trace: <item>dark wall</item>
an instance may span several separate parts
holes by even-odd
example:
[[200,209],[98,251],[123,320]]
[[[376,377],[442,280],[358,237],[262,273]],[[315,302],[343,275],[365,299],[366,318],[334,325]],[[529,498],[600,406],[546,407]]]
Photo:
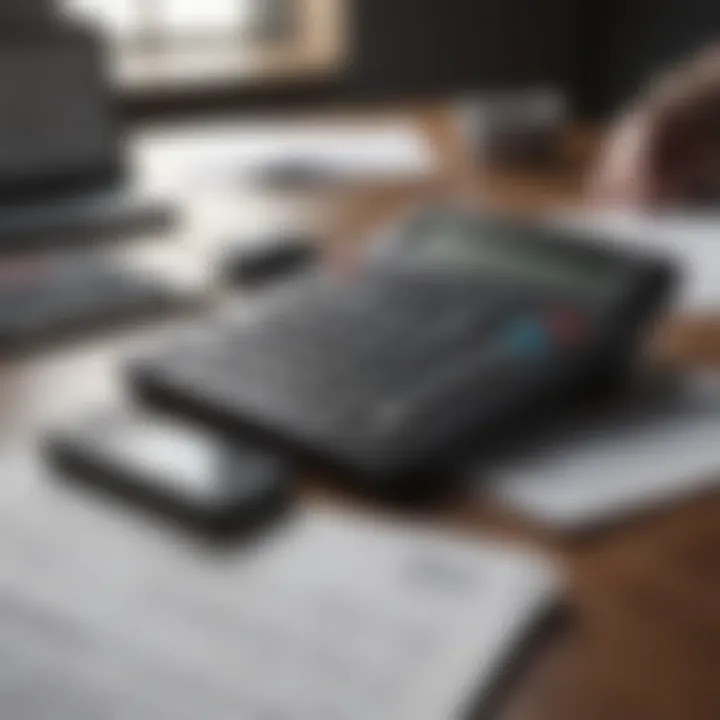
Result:
[[565,80],[569,77],[569,51],[571,47],[570,9],[577,0],[354,0],[352,14],[354,44],[353,61],[349,83],[353,92],[370,96],[427,95],[494,86]]
[[[336,78],[262,88],[199,91],[126,98],[128,113],[139,119],[154,114],[174,115],[201,112],[305,108],[323,104],[373,99],[444,96],[468,90],[549,82],[566,88],[576,108],[585,116],[602,117],[616,111],[658,72],[714,40],[720,42],[720,0],[348,0],[351,4],[351,32],[354,58],[347,72]],[[0,0],[0,8],[12,1],[20,8],[25,2],[44,4],[42,0]]]
[[583,9],[578,15],[578,37],[574,67],[573,88],[578,106],[586,115],[605,115],[615,111],[646,86],[653,76],[713,41],[720,42],[720,0],[582,0]]
[[370,97],[419,96],[451,93],[474,88],[554,82],[567,88],[577,108],[585,115],[600,116],[613,112],[645,85],[651,76],[713,40],[720,41],[720,0],[353,0],[354,60],[349,79],[351,94]]

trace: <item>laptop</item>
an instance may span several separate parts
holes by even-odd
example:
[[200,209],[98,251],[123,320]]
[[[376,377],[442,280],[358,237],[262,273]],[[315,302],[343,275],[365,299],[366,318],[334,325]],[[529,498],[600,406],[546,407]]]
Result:
[[0,115],[0,251],[16,252],[66,242],[111,238],[164,227],[173,219],[172,207],[131,189],[123,162],[124,151],[121,127],[112,94],[101,42],[91,31],[66,23],[47,22],[0,28],[0,95],[3,99],[3,111]]

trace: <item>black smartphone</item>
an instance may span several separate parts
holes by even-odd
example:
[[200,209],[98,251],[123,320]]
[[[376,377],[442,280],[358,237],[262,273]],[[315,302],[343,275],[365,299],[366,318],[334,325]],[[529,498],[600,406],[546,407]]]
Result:
[[47,437],[45,445],[46,457],[62,479],[100,489],[138,505],[142,505],[203,533],[218,536],[234,535],[257,527],[289,506],[292,471],[287,461],[264,450],[232,440],[172,418],[132,412],[115,412],[93,417],[73,428]]

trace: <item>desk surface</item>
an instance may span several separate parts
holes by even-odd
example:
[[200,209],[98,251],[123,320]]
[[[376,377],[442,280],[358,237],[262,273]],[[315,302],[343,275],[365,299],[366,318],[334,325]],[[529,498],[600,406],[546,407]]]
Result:
[[[470,532],[495,532],[536,542],[568,563],[570,583],[568,620],[517,680],[500,717],[546,720],[640,719],[718,719],[720,709],[720,497],[707,496],[583,539],[569,539],[548,534],[504,515],[496,508],[458,505],[442,509],[443,519]],[[436,177],[421,186],[337,190],[331,203],[312,196],[296,197],[246,193],[222,200],[224,213],[208,198],[190,202],[186,221],[172,242],[149,242],[142,249],[183,270],[192,270],[212,253],[213,245],[235,226],[251,231],[279,217],[322,229],[334,241],[361,236],[363,229],[401,204],[422,195],[452,192],[483,196],[496,203],[525,210],[578,201],[580,194],[580,168],[586,142],[580,134],[572,140],[571,154],[577,159],[562,170],[531,175],[478,176],[467,165],[448,118],[441,108],[412,109],[412,119],[421,125],[441,151],[444,162]],[[64,345],[0,365],[0,443],[14,446],[32,443],[41,428],[56,425],[89,409],[123,398],[116,366],[140,344],[157,339],[159,328],[152,324]],[[720,348],[712,319],[678,322],[664,334],[663,349],[688,362],[720,361]]]

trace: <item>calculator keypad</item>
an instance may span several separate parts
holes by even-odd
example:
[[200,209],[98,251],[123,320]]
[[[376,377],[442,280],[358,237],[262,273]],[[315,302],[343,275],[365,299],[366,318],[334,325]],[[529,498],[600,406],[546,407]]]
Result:
[[477,424],[477,418],[500,402],[498,387],[522,395],[543,367],[563,351],[547,324],[545,308],[552,309],[552,298],[540,298],[527,289],[450,278],[400,277],[372,273],[346,281],[320,272],[296,283],[281,297],[275,297],[234,321],[231,317],[215,326],[200,343],[188,343],[140,366],[141,377],[158,382],[181,401],[198,399],[201,405],[250,422],[308,448],[312,448],[371,473],[379,466],[390,473],[421,462],[410,456],[449,434],[451,438]]

